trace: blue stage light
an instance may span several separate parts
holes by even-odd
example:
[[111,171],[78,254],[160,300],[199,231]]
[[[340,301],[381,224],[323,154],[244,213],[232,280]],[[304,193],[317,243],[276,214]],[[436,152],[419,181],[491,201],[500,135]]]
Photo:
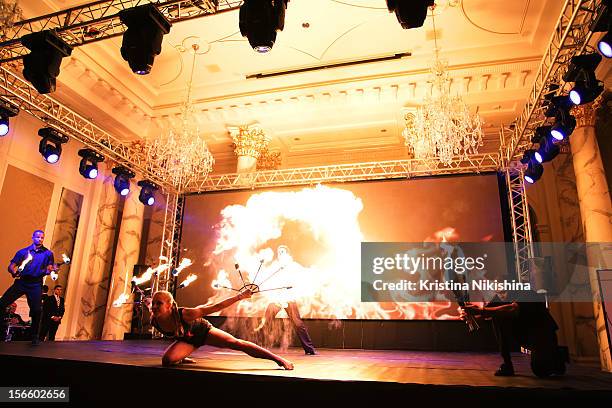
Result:
[[62,144],[68,142],[68,137],[57,130],[49,127],[39,129],[38,134],[42,139],[39,144],[39,152],[48,163],[53,164],[57,163],[61,157],[62,149]]
[[146,205],[151,206],[155,203],[155,192],[159,187],[154,183],[150,181],[146,180],[142,180],[137,183],[141,188],[139,196],[139,201]]
[[97,178],[98,174],[98,163],[104,161],[104,156],[91,149],[81,149],[78,153],[82,158],[80,162],[79,169],[79,173],[85,178],[89,179],[93,179]]
[[124,197],[128,195],[130,191],[130,179],[135,178],[135,173],[129,169],[122,166],[118,166],[112,169],[112,173],[116,175],[114,181],[114,188],[120,195]]

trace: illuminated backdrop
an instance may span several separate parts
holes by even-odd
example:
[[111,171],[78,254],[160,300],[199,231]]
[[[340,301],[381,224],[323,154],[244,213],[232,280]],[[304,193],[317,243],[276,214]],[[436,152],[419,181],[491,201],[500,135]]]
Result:
[[262,290],[291,286],[291,289],[267,290],[222,312],[234,316],[261,316],[269,302],[283,303],[297,298],[303,318],[408,319],[444,319],[456,316],[456,306],[448,302],[422,303],[360,303],[360,245],[362,241],[387,242],[457,241],[472,242],[489,241],[504,242],[497,175],[477,175],[336,184],[252,191],[218,192],[187,197],[181,244],[181,255],[195,261],[189,272],[198,274],[198,279],[190,286],[180,290],[177,296],[180,304],[191,306],[226,297],[233,292],[222,287],[242,287],[241,279],[234,266],[237,262],[245,280],[254,281]]

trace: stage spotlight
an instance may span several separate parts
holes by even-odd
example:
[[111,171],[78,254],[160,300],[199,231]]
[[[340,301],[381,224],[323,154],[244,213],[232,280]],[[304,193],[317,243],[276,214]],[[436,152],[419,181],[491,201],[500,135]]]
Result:
[[537,128],[532,140],[533,143],[538,143],[539,147],[533,154],[536,161],[540,163],[544,163],[552,160],[558,155],[560,151],[559,147],[555,144],[551,134],[551,126],[543,126],[538,128]]
[[598,44],[598,49],[601,54],[605,57],[608,58],[612,58],[612,37],[609,32],[608,32],[599,41]]
[[19,113],[19,109],[8,103],[2,102],[0,100],[0,137],[6,136],[10,129],[10,118],[15,116]]
[[545,117],[555,117],[555,122],[550,131],[553,138],[559,141],[564,139],[572,133],[576,125],[576,119],[570,114],[570,110],[574,105],[568,96],[559,95],[552,98],[549,106],[545,113]]
[[9,119],[7,118],[0,117],[0,137],[5,136],[7,135],[10,129],[9,126]]
[[578,56],[572,58],[568,70],[562,78],[568,82],[575,82],[574,88],[570,91],[569,96],[570,100],[576,105],[584,104],[591,102],[600,95],[604,88],[603,83],[596,79],[595,70],[601,61],[602,57],[598,53],[586,54]]
[[533,184],[538,180],[540,179],[543,174],[544,168],[543,170],[543,166],[539,163],[532,163],[530,162],[524,174],[524,178],[527,183]]
[[85,178],[89,179],[93,179],[97,178],[98,174],[98,163],[104,161],[104,156],[91,149],[85,149],[78,150],[78,155],[82,157],[79,167],[79,173]]
[[523,156],[520,160],[521,163],[526,165],[532,162],[537,162],[536,158],[535,157],[535,150],[531,149],[527,149],[523,154]]
[[116,175],[114,181],[114,188],[120,195],[125,197],[129,194],[130,188],[130,179],[135,178],[135,173],[132,171],[122,166],[119,166],[112,169],[112,173]]
[[142,180],[137,183],[141,188],[139,196],[139,200],[144,204],[150,206],[155,203],[155,199],[154,195],[155,191],[159,188],[156,184],[150,181],[146,180]]
[[607,58],[611,58],[612,54],[610,30],[612,27],[612,16],[610,12],[610,4],[609,0],[603,0],[604,7],[601,10],[603,11],[595,16],[590,28],[592,32],[601,32],[606,33],[597,43],[597,48],[602,55]]
[[69,137],[52,128],[47,127],[39,129],[38,134],[42,139],[39,144],[39,152],[48,163],[53,164],[57,163],[59,160],[61,155],[62,149],[61,145],[68,142]]
[[536,181],[542,176],[543,172],[543,167],[537,158],[536,151],[532,149],[529,149],[524,152],[523,156],[520,161],[523,164],[527,164],[527,170],[525,171],[524,178],[528,183],[532,184]]
[[22,45],[29,49],[31,52],[23,57],[23,77],[32,84],[40,94],[46,94],[55,91],[56,87],[56,79],[60,72],[60,67],[62,58],[71,55],[72,47],[65,42],[54,32],[49,30],[24,35],[21,39]]
[[155,57],[161,53],[162,40],[164,35],[170,32],[171,24],[159,10],[151,3],[121,11],[119,15],[120,20],[127,28],[124,34],[121,49],[121,54],[124,60],[127,61],[133,72],[139,75],[144,75],[149,74],[153,65]]
[[387,0],[387,5],[389,12],[395,12],[397,18],[403,29],[408,29],[421,27],[423,24],[427,15],[428,7],[434,6],[435,0]]
[[574,130],[576,126],[576,120],[571,114],[567,113],[561,113],[557,118],[554,124],[551,128],[551,135],[555,140],[560,141],[564,139],[570,135]]
[[259,53],[266,53],[271,50],[275,42],[278,31],[282,31],[284,27],[285,11],[287,6],[288,0],[245,0],[239,11],[239,27],[241,35],[247,38],[253,50]]

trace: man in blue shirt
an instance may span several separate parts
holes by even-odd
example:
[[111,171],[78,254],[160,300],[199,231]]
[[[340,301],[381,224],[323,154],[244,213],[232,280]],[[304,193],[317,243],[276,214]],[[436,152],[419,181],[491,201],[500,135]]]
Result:
[[44,232],[40,230],[35,230],[32,236],[32,245],[19,250],[15,255],[8,266],[8,270],[15,280],[0,299],[0,313],[4,319],[6,307],[24,294],[26,295],[32,321],[32,345],[39,345],[38,333],[41,311],[41,300],[43,277],[58,269],[54,261],[53,253],[48,249],[43,246],[44,236]]

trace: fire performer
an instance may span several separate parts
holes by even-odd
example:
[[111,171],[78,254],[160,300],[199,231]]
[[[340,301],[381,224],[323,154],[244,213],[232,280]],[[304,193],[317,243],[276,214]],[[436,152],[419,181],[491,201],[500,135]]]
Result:
[[57,271],[59,267],[55,264],[53,252],[43,246],[44,234],[43,230],[34,230],[32,237],[32,245],[19,250],[12,259],[8,267],[8,271],[15,280],[12,286],[9,287],[0,299],[0,311],[3,315],[0,318],[4,318],[5,308],[25,293],[26,296],[32,320],[32,345],[39,345],[38,331],[40,322],[41,308],[41,297],[42,293],[43,277]]
[[467,303],[461,311],[462,318],[468,315],[478,318],[492,318],[496,336],[503,362],[494,376],[514,376],[514,371],[510,351],[515,342],[531,351],[531,368],[534,374],[539,377],[547,377],[553,375],[561,375],[565,373],[565,363],[567,359],[566,349],[558,346],[556,331],[558,327],[554,319],[549,312],[541,296],[533,292],[519,293],[499,292],[492,301],[482,307]]
[[214,327],[202,317],[222,310],[243,299],[251,297],[252,292],[246,290],[234,296],[212,305],[201,305],[194,308],[188,308],[178,307],[171,293],[166,291],[160,291],[153,294],[151,310],[152,314],[151,324],[164,335],[175,340],[166,350],[162,358],[162,365],[167,366],[179,363],[189,356],[193,351],[205,344],[216,347],[241,351],[252,357],[271,360],[287,370],[292,370],[294,366],[291,362],[251,342],[238,339],[228,333]]
[[295,269],[297,264],[290,255],[288,247],[284,245],[280,245],[277,249],[277,261],[273,265],[273,273],[277,277],[276,285],[290,287],[290,289],[279,291],[275,293],[274,301],[268,304],[262,321],[260,325],[256,330],[258,331],[262,329],[273,320],[282,308],[285,310],[293,325],[297,333],[304,351],[306,355],[315,355],[316,353],[314,346],[307,329],[301,318],[298,305],[295,298],[295,281],[289,281],[292,275],[296,273]]

